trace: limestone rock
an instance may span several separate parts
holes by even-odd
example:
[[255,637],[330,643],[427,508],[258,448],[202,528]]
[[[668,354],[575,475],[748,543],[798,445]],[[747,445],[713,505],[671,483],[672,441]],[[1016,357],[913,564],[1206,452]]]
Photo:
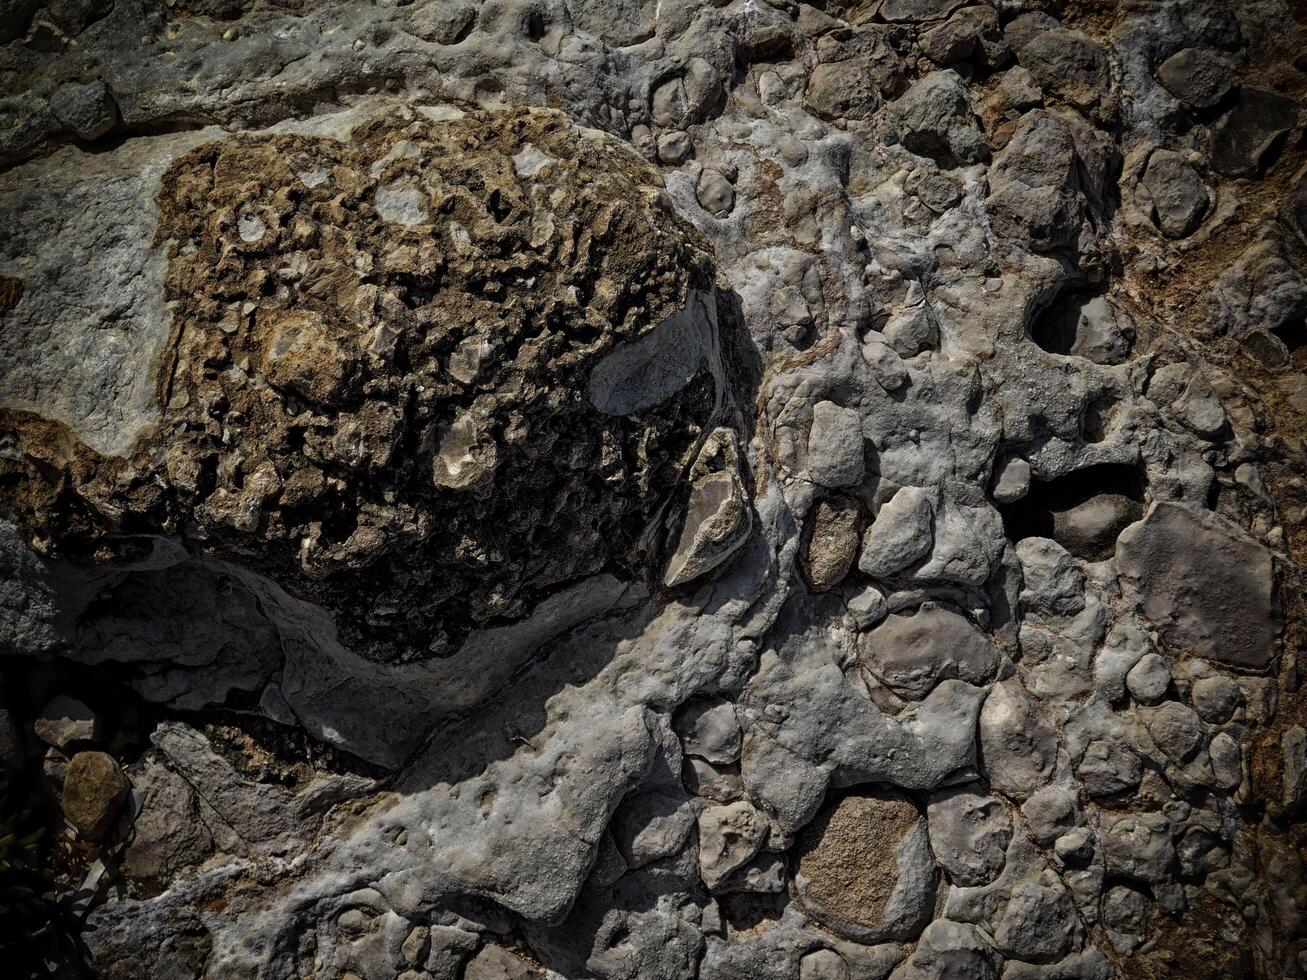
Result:
[[893,497],[883,505],[864,536],[858,564],[861,571],[877,577],[891,576],[908,568],[929,554],[934,544],[934,513],[928,493],[920,488],[906,487],[897,491]]
[[1117,559],[1124,576],[1138,588],[1143,609],[1178,653],[1193,652],[1229,665],[1247,669],[1263,669],[1274,654],[1279,621],[1274,574],[1269,553],[1245,535],[1211,515],[1197,513],[1178,503],[1157,503],[1142,520],[1126,529],[1117,541]]
[[757,854],[767,836],[767,827],[754,807],[744,800],[729,805],[708,807],[699,816],[699,874],[709,889],[714,889]]
[[968,786],[943,791],[931,799],[927,809],[931,849],[944,871],[955,884],[971,886],[987,884],[998,876],[1004,865],[1007,848],[1013,832],[1011,817],[1001,802]]
[[864,473],[864,445],[861,420],[856,410],[841,407],[825,400],[814,405],[812,426],[808,438],[808,469],[813,480],[820,485],[831,488],[850,487],[860,482]]
[[997,653],[990,639],[957,613],[944,608],[925,607],[910,614],[892,614],[874,629],[862,635],[859,641],[860,656],[865,667],[882,682],[904,698],[918,700],[924,697],[942,680],[957,679],[981,685],[992,677],[997,667]]

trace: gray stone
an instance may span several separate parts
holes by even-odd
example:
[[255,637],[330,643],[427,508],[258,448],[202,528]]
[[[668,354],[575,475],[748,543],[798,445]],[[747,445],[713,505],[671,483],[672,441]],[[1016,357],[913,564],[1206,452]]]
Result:
[[732,471],[724,470],[705,476],[694,483],[686,510],[685,520],[675,549],[664,572],[663,581],[669,587],[684,585],[716,569],[746,542],[752,529],[752,513],[738,476]]
[[810,73],[805,100],[813,112],[825,119],[834,120],[843,118],[866,119],[873,115],[881,104],[879,89],[867,63],[860,59],[817,65]]
[[1099,561],[1112,556],[1119,533],[1142,516],[1143,508],[1138,502],[1122,494],[1098,494],[1066,510],[1058,510],[1053,513],[1053,538],[1076,557],[1091,561]]
[[927,808],[931,849],[941,867],[955,884],[970,886],[984,885],[994,880],[1003,869],[1007,848],[1012,836],[1012,822],[1007,810],[1000,801],[968,786],[943,791],[932,797]]
[[1166,237],[1177,239],[1186,237],[1197,230],[1208,210],[1209,197],[1207,188],[1195,169],[1179,154],[1160,149],[1150,157],[1141,183],[1152,211],[1153,220]]
[[1134,952],[1144,941],[1147,932],[1148,904],[1146,896],[1137,889],[1122,885],[1111,887],[1103,896],[1102,919],[1112,945],[1118,953],[1127,954]]
[[1078,187],[1076,142],[1070,125],[1061,117],[1042,110],[1032,110],[1024,115],[1010,141],[995,158],[989,173],[990,194],[986,202],[991,223],[999,233],[1022,241],[1035,251],[1045,251],[1072,245],[1080,234],[1084,206]]
[[1237,683],[1232,679],[1221,674],[1197,679],[1191,686],[1191,699],[1194,708],[1203,720],[1212,724],[1222,724],[1229,720],[1242,702],[1242,692]]
[[995,944],[1005,955],[1023,960],[1043,961],[1056,959],[1070,952],[1078,943],[1081,933],[1077,912],[1071,896],[1060,884],[1052,886],[1035,882],[1022,882],[1013,889],[994,932]]
[[1222,731],[1214,735],[1208,746],[1208,752],[1216,785],[1220,788],[1231,792],[1238,789],[1243,780],[1243,766],[1242,751],[1238,742],[1227,732]]
[[966,88],[957,73],[951,70],[940,70],[927,75],[912,85],[893,106],[900,142],[913,153],[930,157],[947,165],[979,162],[988,155],[987,146],[972,111]]
[[863,479],[865,465],[864,442],[861,420],[857,410],[841,407],[827,400],[814,404],[813,417],[807,444],[809,473],[814,482],[829,488],[853,487]]
[[1023,605],[1039,613],[1050,615],[1072,615],[1085,608],[1085,575],[1073,557],[1057,542],[1047,538],[1030,537],[1017,542],[1016,549],[1024,579],[1021,597]]
[[141,799],[139,812],[134,821],[131,839],[123,858],[123,872],[151,894],[164,890],[181,870],[203,861],[214,848],[213,838],[201,815],[200,797],[186,780],[170,769],[155,752],[150,752],[130,769],[131,780]]
[[734,208],[735,202],[735,190],[732,184],[720,171],[710,168],[705,168],[700,175],[697,187],[697,199],[704,210],[714,217],[723,218],[729,215]]
[[690,701],[677,712],[675,723],[684,751],[688,754],[716,764],[729,764],[739,759],[741,734],[734,707],[728,702],[717,698],[698,698]]
[[1049,780],[1056,766],[1059,741],[1055,729],[1044,719],[1033,701],[1017,681],[1010,679],[993,685],[981,711],[979,737],[986,770],[995,789],[1019,800],[1026,800]]
[[1282,785],[1282,804],[1286,812],[1292,813],[1302,804],[1307,795],[1307,731],[1297,724],[1286,729],[1281,735],[1280,742],[1283,768]]
[[1170,760],[1178,764],[1188,760],[1202,748],[1206,740],[1206,729],[1195,711],[1182,703],[1171,701],[1144,714],[1145,724],[1154,741]]
[[1109,114],[1113,105],[1111,73],[1106,49],[1082,32],[1059,27],[1037,33],[1027,42],[1016,47],[1017,58],[1021,66],[1029,70],[1043,90],[1082,110],[1102,115]]
[[1172,680],[1170,667],[1165,658],[1155,653],[1148,653],[1126,674],[1126,685],[1132,697],[1137,701],[1146,705],[1156,704],[1164,698]]
[[1254,670],[1264,668],[1274,654],[1279,631],[1280,615],[1275,595],[1275,581],[1270,553],[1241,531],[1209,513],[1198,513],[1177,503],[1157,503],[1150,509],[1144,519],[1123,531],[1117,543],[1117,560],[1124,577],[1138,590],[1143,609],[1176,653],[1192,652],[1227,665]]
[[67,82],[59,87],[51,97],[50,106],[52,112],[62,125],[74,134],[79,140],[92,141],[98,139],[113,129],[118,119],[118,108],[103,80],[89,83]]
[[934,545],[934,516],[929,494],[921,488],[903,487],[882,506],[864,536],[858,566],[861,571],[875,577],[889,577],[903,571],[927,556]]
[[1133,790],[1139,783],[1142,772],[1141,762],[1136,754],[1127,747],[1112,739],[1097,739],[1088,745],[1077,767],[1077,772],[1084,784],[1086,792],[1092,797],[1108,797]]
[[967,980],[997,980],[999,975],[993,948],[974,926],[938,918],[928,926],[908,961],[892,973],[890,980],[940,980],[947,977],[967,978]]
[[502,947],[494,945],[486,945],[468,961],[462,976],[464,980],[535,980],[541,975],[529,966],[525,961]]
[[957,679],[974,684],[983,684],[993,677],[998,665],[997,652],[989,638],[956,612],[941,607],[925,607],[910,615],[893,614],[859,639],[860,658],[867,669],[899,696],[912,700],[921,700],[942,680]]
[[943,19],[964,4],[967,0],[887,0],[881,5],[880,14],[886,20],[892,22],[926,22]]
[[734,803],[706,808],[698,817],[699,839],[699,870],[701,878],[710,890],[715,889],[756,855],[765,841],[768,827],[754,806],[743,800]]
[[1013,503],[1025,497],[1030,488],[1031,470],[1029,462],[1019,457],[1010,457],[996,467],[991,493],[995,501],[1001,504]]
[[678,131],[665,134],[658,140],[658,156],[660,161],[668,165],[676,166],[693,156],[694,149],[693,144],[688,134],[683,131]]
[[695,824],[695,815],[684,796],[658,791],[636,795],[624,801],[615,814],[611,826],[615,842],[628,866],[632,868],[639,868],[675,854],[681,849]]
[[1083,818],[1078,802],[1076,792],[1067,785],[1051,785],[1038,790],[1028,798],[1022,806],[1022,812],[1028,823],[1035,841],[1045,846],[1051,845],[1054,841],[1073,829]]
[[822,949],[808,954],[801,959],[799,965],[799,980],[851,980],[848,966],[842,957],[832,950]]
[[1213,49],[1188,47],[1173,54],[1158,65],[1157,73],[1160,83],[1175,97],[1195,108],[1206,109],[1215,106],[1229,91],[1236,72],[1236,63],[1228,54]]
[[1175,853],[1169,821],[1160,812],[1121,815],[1106,825],[1101,838],[1108,871],[1153,884],[1169,880],[1175,858]]
[[923,32],[919,42],[922,52],[937,64],[948,65],[960,61],[975,58],[992,65],[1002,60],[1007,51],[1007,44],[1002,38],[997,11],[989,5],[964,6],[943,22]]

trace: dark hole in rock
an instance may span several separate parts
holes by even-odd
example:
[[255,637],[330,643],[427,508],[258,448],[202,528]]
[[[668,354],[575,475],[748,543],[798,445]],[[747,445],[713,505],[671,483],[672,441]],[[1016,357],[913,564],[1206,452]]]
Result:
[[1117,400],[1109,394],[1101,393],[1087,402],[1081,421],[1081,435],[1086,443],[1098,443],[1104,440],[1110,428],[1111,422],[1117,406]]
[[1142,516],[1145,482],[1138,466],[1123,464],[1099,464],[1050,480],[1034,480],[1028,494],[1020,500],[1000,508],[1007,537],[1014,542],[1031,537],[1053,538],[1076,557],[1096,561],[1111,556],[1119,531]]
[[1135,333],[1133,322],[1129,315],[1100,293],[1078,291],[1064,294],[1030,324],[1030,338],[1044,351],[1057,355],[1082,357],[1100,364],[1109,365],[1123,363],[1129,356]]
[[1307,360],[1307,356],[1302,352],[1307,351],[1307,319],[1298,319],[1283,324],[1270,331],[1285,344],[1294,362],[1300,364]]
[[779,920],[783,914],[787,896],[775,894],[742,892],[723,895],[718,900],[723,917],[733,929],[742,931],[756,928]]

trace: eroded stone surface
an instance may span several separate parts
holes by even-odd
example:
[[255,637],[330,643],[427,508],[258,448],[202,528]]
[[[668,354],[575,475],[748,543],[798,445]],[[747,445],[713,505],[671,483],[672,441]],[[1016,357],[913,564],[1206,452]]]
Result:
[[[59,829],[55,882],[90,904],[89,954],[106,977],[560,978],[1092,978],[1165,975],[1291,977],[1303,957],[1301,615],[1304,418],[1303,29],[1286,3],[777,3],[626,0],[29,3],[0,5],[0,550],[0,753],[19,793],[65,793],[65,818],[90,810],[79,750],[92,745],[131,782],[131,796]],[[94,706],[97,726],[37,716],[62,696]]]

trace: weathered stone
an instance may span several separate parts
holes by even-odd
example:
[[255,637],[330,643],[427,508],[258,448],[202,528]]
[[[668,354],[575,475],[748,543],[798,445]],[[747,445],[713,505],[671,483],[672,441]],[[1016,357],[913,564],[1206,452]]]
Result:
[[815,483],[830,488],[850,487],[860,482],[865,474],[864,440],[860,415],[856,410],[841,407],[829,401],[821,401],[813,406],[813,419],[808,439],[808,471]]
[[64,695],[58,695],[48,703],[32,726],[38,739],[60,750],[66,750],[72,743],[96,741],[100,737],[101,725],[98,715],[84,703],[77,699]]
[[858,563],[860,571],[876,577],[888,577],[905,570],[928,555],[934,544],[934,516],[929,494],[921,488],[907,487],[899,489],[892,498],[883,505],[865,534]]
[[530,967],[523,959],[496,945],[487,945],[468,961],[462,975],[465,980],[535,980],[540,976],[539,972]]
[[83,837],[93,840],[101,839],[111,830],[129,790],[129,784],[117,762],[106,753],[95,751],[78,752],[70,761],[64,783],[61,804],[64,815]]
[[718,764],[729,764],[740,758],[741,734],[734,707],[728,702],[714,698],[701,698],[690,701],[677,712],[675,724],[684,750],[687,754]]
[[59,121],[79,139],[89,141],[96,140],[108,133],[116,124],[118,117],[118,108],[102,80],[90,83],[68,82],[59,87],[51,98],[51,111]]
[[984,885],[995,879],[1003,869],[1007,847],[1012,837],[1012,820],[1001,802],[970,787],[961,787],[944,791],[932,797],[927,808],[931,848],[937,861],[953,883],[966,886]]
[[1154,741],[1172,761],[1178,764],[1188,760],[1205,744],[1206,730],[1197,714],[1187,706],[1174,701],[1166,703],[1144,715],[1145,724]]
[[694,484],[687,508],[685,521],[675,549],[668,563],[663,578],[665,584],[672,587],[686,584],[720,566],[747,540],[752,526],[752,513],[737,475],[728,469],[706,476]]
[[1031,479],[1031,470],[1029,462],[1019,457],[1010,457],[996,467],[991,493],[996,502],[1003,504],[1013,503],[1025,497],[1029,490]]
[[1197,171],[1180,155],[1169,151],[1160,150],[1151,156],[1141,182],[1152,211],[1153,220],[1167,237],[1177,239],[1186,237],[1198,228],[1209,207],[1208,191]]
[[997,652],[989,638],[956,612],[941,607],[926,607],[910,615],[894,614],[859,639],[860,656],[865,667],[883,683],[901,696],[913,700],[924,698],[940,681],[957,678],[975,684],[983,684],[993,676],[998,664]]
[[1057,542],[1047,538],[1026,538],[1017,543],[1016,550],[1021,564],[1024,582],[1021,598],[1023,603],[1037,612],[1052,615],[1072,615],[1085,607],[1084,593],[1085,581],[1084,573],[1071,555]]
[[155,754],[151,753],[131,768],[132,782],[141,795],[140,811],[133,824],[132,836],[123,860],[123,872],[150,895],[166,889],[179,871],[203,861],[213,848],[213,838],[201,816],[200,801],[194,789],[180,776],[167,767]]
[[1236,65],[1229,55],[1213,49],[1191,47],[1182,49],[1165,59],[1157,68],[1158,79],[1172,95],[1195,108],[1206,109],[1216,105],[1229,91],[1235,75]]
[[1076,557],[1092,561],[1102,560],[1112,556],[1119,533],[1142,516],[1143,508],[1138,502],[1122,494],[1098,494],[1066,510],[1058,510],[1053,512],[1053,538]]
[[1124,530],[1117,542],[1117,560],[1124,576],[1138,589],[1143,609],[1177,653],[1192,652],[1232,666],[1253,670],[1264,668],[1275,652],[1280,620],[1270,553],[1244,534],[1211,514],[1199,514],[1177,503],[1155,503],[1143,520]]
[[1161,813],[1143,813],[1120,816],[1106,826],[1102,834],[1103,851],[1109,871],[1149,883],[1159,883],[1169,879],[1175,855],[1169,821]]
[[1077,766],[1077,772],[1084,784],[1086,792],[1093,797],[1108,797],[1132,790],[1139,784],[1142,768],[1139,758],[1130,749],[1111,739],[1099,739],[1090,743]]
[[821,592],[828,591],[844,580],[857,558],[860,541],[861,514],[856,504],[846,498],[828,498],[819,502],[813,511],[804,542],[804,554],[807,579],[814,591]]
[[1221,675],[1197,679],[1191,687],[1191,697],[1194,708],[1203,720],[1212,724],[1222,724],[1229,720],[1242,702],[1242,693],[1237,683],[1231,678]]
[[958,75],[949,69],[929,74],[913,85],[893,106],[900,142],[912,152],[933,158],[947,165],[977,162],[987,156],[987,148],[972,111],[966,89]]
[[914,938],[929,920],[933,907],[938,874],[928,846],[926,823],[909,801],[892,793],[864,792],[846,796],[827,808],[801,836],[795,886],[807,910],[824,925],[842,935],[864,943]]
[[707,807],[698,817],[699,839],[699,873],[709,890],[714,889],[757,854],[766,839],[767,827],[757,810],[748,802],[741,801],[727,805]]
[[1040,714],[1035,704],[1014,679],[993,684],[981,712],[979,737],[986,768],[994,788],[1019,800],[1024,800],[1046,783],[1051,776],[1057,761],[1058,741],[1056,731]]
[[1170,667],[1165,658],[1155,653],[1148,653],[1126,674],[1126,685],[1132,697],[1138,702],[1148,705],[1156,704],[1163,699],[1170,685],[1172,677]]

